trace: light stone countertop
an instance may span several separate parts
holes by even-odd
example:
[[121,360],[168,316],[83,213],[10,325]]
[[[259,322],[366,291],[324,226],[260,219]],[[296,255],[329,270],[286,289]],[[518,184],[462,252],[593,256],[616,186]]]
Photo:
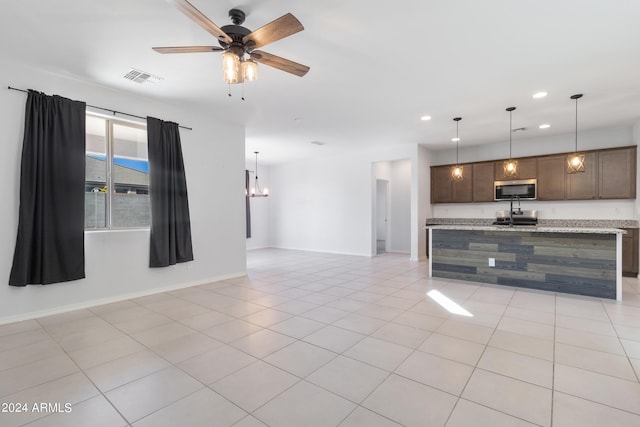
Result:
[[564,227],[542,226],[515,226],[511,227],[507,225],[483,225],[461,224],[449,224],[443,225],[440,224],[436,225],[428,225],[424,228],[443,230],[469,230],[492,231],[518,232],[563,233],[603,234],[626,234],[626,231],[616,228],[592,227]]
[[[638,220],[615,219],[609,220],[568,219],[538,219],[537,227],[566,228],[594,228],[592,229],[601,228],[609,229],[616,228],[639,228],[639,224]],[[426,226],[437,225],[457,225],[492,226],[496,218],[426,218]]]

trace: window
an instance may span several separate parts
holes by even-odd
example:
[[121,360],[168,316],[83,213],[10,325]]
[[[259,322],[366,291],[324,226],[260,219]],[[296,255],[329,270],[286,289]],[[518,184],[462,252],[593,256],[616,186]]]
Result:
[[150,226],[149,175],[146,126],[93,115],[86,115],[86,168],[85,191],[85,229],[104,229],[141,228]]

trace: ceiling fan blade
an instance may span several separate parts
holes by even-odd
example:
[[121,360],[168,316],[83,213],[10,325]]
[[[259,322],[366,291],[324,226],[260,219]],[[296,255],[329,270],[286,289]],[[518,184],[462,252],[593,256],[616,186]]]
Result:
[[290,13],[287,13],[281,17],[261,27],[247,35],[243,39],[243,44],[248,44],[252,42],[250,46],[253,48],[258,48],[294,34],[303,30],[304,28],[297,18]]
[[233,40],[221,29],[190,3],[186,0],[166,0],[172,4],[192,20],[218,39],[230,44]]
[[185,53],[208,52],[222,51],[224,49],[218,46],[181,46],[177,47],[153,47],[152,49],[157,52],[162,54]]
[[301,77],[305,75],[309,71],[309,67],[284,58],[261,51],[253,51],[251,54],[251,58],[258,62],[278,69],[295,75]]

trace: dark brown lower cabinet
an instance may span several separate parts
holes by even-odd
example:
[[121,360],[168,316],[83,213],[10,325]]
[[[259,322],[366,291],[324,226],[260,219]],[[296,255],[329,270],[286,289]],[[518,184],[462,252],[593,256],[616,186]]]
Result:
[[426,256],[428,259],[430,255],[429,246],[430,230],[428,227],[426,230]]
[[632,277],[636,277],[638,274],[638,253],[639,231],[637,228],[628,228],[624,229],[627,233],[622,235],[622,272],[623,276]]

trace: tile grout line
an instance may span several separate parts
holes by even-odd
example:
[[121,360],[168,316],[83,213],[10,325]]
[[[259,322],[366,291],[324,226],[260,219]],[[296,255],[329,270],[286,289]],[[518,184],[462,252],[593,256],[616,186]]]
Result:
[[617,329],[614,324],[608,311],[607,311],[603,301],[601,300],[602,305],[606,315],[616,334],[616,337],[626,357],[626,359],[630,366],[633,373],[635,374],[636,382],[640,383],[640,375],[634,367],[634,365],[631,361],[631,357],[630,357],[629,353],[624,345]]
[[[391,324],[391,323],[408,327],[419,329],[413,326],[399,324],[392,321],[395,319],[395,318],[403,313],[408,313],[411,309],[416,307],[420,303],[416,302],[408,308],[400,309],[394,306],[386,306],[384,307],[395,308],[403,311],[392,319],[379,319],[375,317],[370,316],[366,314],[361,314],[359,311],[368,306],[375,305],[381,300],[388,297],[403,298],[401,297],[397,297],[394,295],[422,280],[422,277],[411,282],[402,283],[402,287],[397,284],[388,288],[395,288],[396,290],[388,294],[380,294],[381,298],[375,301],[370,302],[357,300],[355,300],[365,304],[367,304],[362,307],[358,309],[346,311],[347,313],[345,317],[355,314],[361,316],[367,317],[368,318],[375,319],[385,322],[381,326],[371,332],[367,335],[363,334],[365,338],[369,337],[379,339],[385,342],[392,343],[397,345],[397,343],[390,341],[386,339],[379,338],[372,336],[378,331],[385,326]],[[553,404],[555,389],[555,380],[556,354],[556,337],[557,325],[554,320],[553,348],[552,375],[552,386],[551,391],[552,391],[551,414],[551,421],[553,424],[553,410],[554,408]],[[484,346],[484,348],[480,356],[473,367],[472,373],[469,377],[459,396],[456,396],[457,398],[456,402],[449,415],[447,422],[455,410],[460,400],[465,388],[466,388],[472,375],[478,368],[479,363],[486,351],[488,346],[488,341]],[[374,366],[366,363],[357,359],[350,358],[349,356],[344,356],[344,352],[356,345],[359,341],[358,342],[351,344],[351,346],[344,350],[343,349],[343,353],[338,353],[334,357],[324,364],[313,371],[314,372],[329,363],[333,360],[340,355],[357,361],[361,363],[366,364],[370,366]],[[327,301],[319,307],[326,306],[332,308],[334,308],[326,305],[333,302],[344,299],[354,299],[348,297],[356,293],[361,291],[359,290],[355,290],[348,294],[340,296],[336,296],[336,298],[331,301]],[[236,299],[241,303],[250,303],[252,299],[248,297],[242,299],[236,298],[239,294],[233,297],[222,293],[217,293],[214,291],[210,291],[213,295]],[[306,341],[302,338],[292,337],[286,334],[282,334],[291,337],[294,341],[282,348],[285,348],[291,345],[296,343],[296,341],[303,341],[304,343],[312,345],[325,350],[331,351],[335,353],[334,351],[312,343]],[[385,381],[392,375],[398,375],[404,378],[407,378],[395,373],[394,371],[387,371],[388,373],[384,380],[369,393],[362,401],[363,402],[374,392],[379,388],[381,384]],[[411,350],[405,358],[400,362],[398,366],[400,366],[412,355],[417,351],[422,351],[417,349],[420,345],[420,344],[416,347],[406,347]],[[325,327],[331,326],[345,330],[350,332],[354,332],[352,330],[333,325],[336,322],[341,319],[337,319],[330,323],[319,322],[324,324],[320,329],[327,328]],[[174,322],[195,331],[197,333],[203,334],[203,332],[193,328],[183,323],[181,318],[181,320],[169,318]],[[161,358],[167,360],[171,366],[181,369],[175,364],[171,362],[165,357],[158,354],[152,349],[143,344],[142,345],[143,347],[149,349],[153,354],[157,354]],[[153,412],[154,413],[169,406],[178,401],[181,400],[202,389],[199,389],[194,392],[182,397],[174,402],[172,402],[161,408]],[[174,298],[182,300],[192,304],[197,304],[184,298],[184,295],[170,295]],[[43,326],[39,324],[40,328],[44,329],[48,336],[55,342],[58,347],[61,347],[60,343],[54,339],[49,332]],[[466,301],[471,300],[473,296],[481,289],[484,287],[478,287],[475,291],[468,295]],[[384,286],[384,280],[380,279],[374,283],[369,284],[371,285],[376,286]],[[438,389],[432,386],[424,384],[419,381],[414,380],[409,378],[410,381],[438,390]],[[283,311],[279,309],[275,306],[262,306],[264,307],[261,311],[268,309]],[[254,290],[258,292],[263,292],[263,289],[255,288],[242,285],[245,288],[249,290]],[[284,312],[292,316],[288,319],[293,319],[299,317],[304,318],[302,315]],[[278,296],[278,294],[286,292],[286,290],[278,290],[280,291],[268,293],[268,295]],[[351,413],[359,407],[366,408],[356,402],[350,401],[353,403],[357,406],[345,418],[345,419],[349,417]],[[223,313],[215,309],[206,306],[202,306],[210,312]],[[510,303],[507,303],[506,307],[502,314],[498,323],[505,317],[506,309],[507,311]],[[301,381],[308,381],[305,379],[309,376],[302,378],[297,375],[293,374],[295,376],[299,379],[292,387],[297,384]],[[130,334],[116,328],[124,335],[138,342],[135,338],[133,338]],[[325,289],[317,291],[313,291],[312,294],[321,294],[326,295]],[[384,278],[391,279],[400,275],[398,272],[394,275],[389,276],[386,273]],[[305,285],[298,283],[294,286],[292,286],[288,289],[297,289]],[[557,319],[558,312],[557,303],[554,307],[554,318]],[[304,297],[297,298],[290,298],[289,301],[305,301],[300,298]],[[258,325],[263,329],[274,331],[270,328],[276,324],[265,327]],[[497,330],[497,324],[493,329],[489,342]],[[342,398],[342,397],[334,393],[329,390],[324,389],[324,387],[316,386],[326,391]],[[82,372],[86,377],[86,374],[83,369],[81,369],[73,359],[72,360],[78,367],[80,372]],[[607,316],[611,324],[614,324],[611,320],[611,315],[605,310]],[[618,341],[621,345],[619,333],[617,331],[614,327]],[[627,360],[630,359],[624,346],[623,347]],[[371,271],[366,274],[374,275],[376,271],[381,271],[379,270]],[[141,307],[148,308],[144,305],[143,305],[136,301],[133,301]],[[589,371],[598,373],[602,375],[611,376],[600,372],[594,371],[589,370]],[[203,388],[211,389],[210,385],[205,384]],[[269,277],[278,277],[279,272],[274,274]],[[517,294],[513,293],[509,301],[513,301],[513,297]],[[428,331],[430,336],[437,332],[433,331]],[[599,405],[609,406],[599,402],[593,402]],[[63,352],[69,357],[70,357],[66,350],[62,349]],[[229,346],[233,348],[229,343],[221,343],[224,345]],[[96,313],[92,311],[94,315],[101,318],[101,316]],[[256,358],[265,363],[264,358]],[[100,389],[96,387],[97,390],[103,395],[104,395]],[[575,397],[586,400],[592,402],[588,399],[585,399],[578,396]],[[613,408],[620,411],[629,412],[617,408]],[[304,336],[312,335],[315,331],[308,334]],[[341,273],[336,273],[335,277],[339,276]],[[557,294],[554,294],[554,299],[557,299]],[[281,348],[269,354],[282,350]],[[143,419],[151,414],[151,413],[144,416]],[[428,336],[422,341],[427,341]],[[95,387],[95,384],[89,379],[89,380]],[[277,283],[277,281],[272,281],[273,284]],[[283,332],[273,331],[280,334]],[[442,359],[452,360],[445,357]],[[443,357],[438,355],[433,355],[437,357]],[[389,419],[381,414],[379,414],[387,419]],[[341,286],[339,285],[335,285],[332,287]],[[107,399],[112,406],[114,405]],[[520,289],[521,288],[516,288],[516,291]],[[514,417],[513,415],[507,414],[512,417]],[[353,279],[357,281],[361,279]],[[115,326],[108,322],[111,326]],[[341,284],[348,283],[348,281]],[[588,349],[591,350],[596,351],[598,350]],[[495,410],[494,407],[490,409]],[[280,321],[275,324],[281,323]],[[154,313],[158,313],[152,310]],[[241,319],[240,317],[235,319]],[[267,355],[263,357],[269,357]],[[345,400],[349,401],[351,400],[347,399]],[[364,273],[365,269],[362,270]],[[360,277],[365,277],[363,272],[364,275]],[[344,288],[347,289],[352,289],[350,288]],[[198,355],[192,356],[197,357]],[[185,372],[188,376],[189,374]],[[371,412],[378,413],[373,411]],[[381,369],[377,367],[377,365],[376,368]],[[289,373],[289,371],[285,371]],[[225,400],[229,400],[225,398]],[[115,410],[119,413],[119,411]],[[499,411],[503,413],[505,412]],[[127,419],[123,417],[123,419]],[[404,345],[401,346],[405,347]],[[637,379],[637,372],[636,377]]]
[[[98,396],[102,396],[106,401],[127,424],[129,426],[131,426],[131,423],[110,400],[78,364],[69,354],[65,348],[61,345],[59,341],[55,339],[45,327],[41,325],[42,328],[50,337],[60,348],[69,359],[78,369],[78,370],[92,385],[99,394],[94,396],[77,403],[82,403]],[[94,311],[88,310],[95,316],[103,320],[102,318],[93,312]],[[77,320],[69,320],[71,321],[61,323],[69,323]],[[108,321],[109,325],[111,325]]]
[[556,369],[556,343],[557,321],[557,292],[554,295],[554,324],[553,333],[552,356],[552,373],[551,396],[551,406],[550,423],[550,427],[553,427],[554,421],[554,405],[555,397],[556,389],[555,391]]
[[[488,347],[489,347],[489,343],[494,335],[508,308],[511,301],[512,301],[516,291],[514,291],[509,299],[509,302],[505,306],[505,308],[491,334],[484,346],[483,350],[477,360],[470,375],[469,376],[458,396],[455,404],[446,420],[445,425],[447,424],[460,401],[470,381],[477,369],[482,369],[478,366]],[[469,401],[480,405],[514,418],[523,419],[516,416],[502,411],[495,408],[492,408],[480,403],[469,400]],[[480,287],[467,297],[464,302],[468,302],[477,291],[484,288]],[[525,421],[530,422],[530,421],[522,419]]]

